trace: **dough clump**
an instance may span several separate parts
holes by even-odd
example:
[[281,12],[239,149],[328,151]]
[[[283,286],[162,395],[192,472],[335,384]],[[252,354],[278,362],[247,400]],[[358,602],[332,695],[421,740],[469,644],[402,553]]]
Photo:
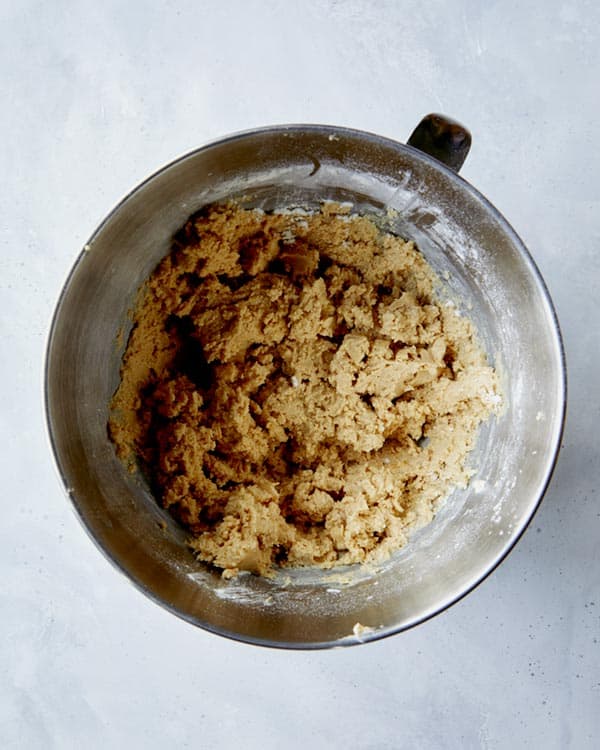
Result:
[[173,249],[152,273],[137,309],[122,365],[120,385],[112,401],[109,433],[121,458],[131,463],[136,456],[148,473],[159,501],[191,532],[189,544],[199,558],[221,569],[227,578],[244,569],[268,576],[276,566],[322,566],[381,561],[405,544],[411,531],[430,522],[439,504],[455,486],[465,486],[471,474],[465,463],[481,422],[487,419],[501,401],[496,373],[487,362],[471,322],[435,296],[436,276],[414,244],[380,231],[370,219],[349,214],[349,207],[325,202],[318,213],[266,213],[229,204],[208,207],[192,217],[174,239]]

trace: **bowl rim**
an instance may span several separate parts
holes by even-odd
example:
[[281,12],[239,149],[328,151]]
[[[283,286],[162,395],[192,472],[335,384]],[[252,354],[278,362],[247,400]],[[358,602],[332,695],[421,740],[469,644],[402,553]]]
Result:
[[[412,146],[382,135],[351,127],[311,123],[289,123],[269,125],[237,131],[211,140],[196,148],[186,152],[159,167],[125,194],[98,224],[73,262],[61,287],[47,331],[43,366],[43,407],[47,434],[56,469],[64,492],[88,536],[106,559],[139,591],[155,603],[193,626],[238,642],[275,649],[309,651],[356,645],[378,641],[409,630],[443,613],[473,591],[496,570],[514,549],[536,514],[552,479],[557,463],[565,427],[568,388],[567,369],[564,341],[555,307],[544,279],[531,253],[510,223],[488,199],[459,174],[428,154]],[[538,496],[511,536],[510,542],[492,564],[483,569],[468,586],[442,601],[430,611],[403,624],[371,631],[359,637],[348,636],[332,641],[275,641],[248,636],[216,627],[184,612],[160,597],[134,576],[104,548],[84,519],[75,494],[70,488],[60,456],[52,425],[49,380],[53,346],[62,305],[77,270],[96,238],[130,198],[160,175],[207,150],[258,135],[308,133],[352,137],[368,141],[372,145],[379,145],[409,154],[455,181],[489,212],[518,249],[541,293],[549,312],[560,369],[560,405],[554,445],[547,455],[544,476]]]

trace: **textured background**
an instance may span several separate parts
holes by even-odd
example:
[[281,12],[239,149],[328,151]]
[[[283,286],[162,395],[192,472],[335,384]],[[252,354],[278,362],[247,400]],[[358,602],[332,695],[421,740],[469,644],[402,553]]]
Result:
[[[0,331],[2,516],[0,522],[0,744],[3,748],[326,747],[391,748],[592,748],[600,732],[599,426],[600,151],[597,146],[600,6],[592,1],[477,2],[473,1],[330,2],[35,2],[3,0],[0,4],[0,136]],[[423,113],[441,110],[471,127],[475,145],[462,173],[506,215],[532,251],[553,295],[564,333],[569,367],[570,402],[564,445],[551,487],[533,524],[508,560],[480,588],[446,613],[408,633],[368,646],[322,653],[277,652],[233,643],[194,629],[145,599],[101,557],[76,521],[59,484],[50,457],[42,410],[42,360],[51,312],[69,268],[93,228],[126,191],[165,162],[221,134],[265,124],[307,120],[353,126],[404,140]]]

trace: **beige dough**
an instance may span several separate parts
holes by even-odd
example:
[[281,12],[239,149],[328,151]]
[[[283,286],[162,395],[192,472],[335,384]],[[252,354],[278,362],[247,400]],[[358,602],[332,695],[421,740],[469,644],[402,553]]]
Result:
[[347,208],[325,203],[319,213],[306,215],[245,210],[234,205],[213,206],[192,217],[175,238],[173,250],[150,276],[123,359],[121,383],[113,400],[109,432],[123,460],[137,456],[150,475],[160,502],[191,532],[190,545],[199,558],[220,568],[227,577],[243,569],[267,576],[274,566],[322,566],[380,561],[405,544],[411,531],[430,522],[439,504],[455,486],[465,486],[471,473],[464,465],[480,423],[488,418],[500,400],[497,378],[476,339],[472,323],[435,297],[436,276],[413,244],[379,231],[369,219],[349,215]]

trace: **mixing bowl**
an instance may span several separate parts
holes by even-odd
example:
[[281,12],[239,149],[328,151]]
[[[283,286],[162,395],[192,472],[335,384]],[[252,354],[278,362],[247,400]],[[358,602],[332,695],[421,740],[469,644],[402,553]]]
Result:
[[[77,514],[100,549],[139,589],[170,611],[197,626],[247,642],[287,648],[314,648],[368,641],[407,629],[442,611],[472,589],[503,559],[525,529],[545,492],[558,451],[565,410],[565,369],[559,330],[549,295],[530,255],[509,224],[488,201],[456,173],[470,141],[460,126],[430,115],[415,132],[407,145],[348,128],[310,125],[276,126],[233,135],[198,149],[158,171],[130,193],[99,226],[81,252],[62,291],[52,323],[46,359],[46,405],[48,426],[57,466]],[[466,489],[453,492],[431,524],[415,533],[408,545],[378,568],[357,566],[329,571],[310,569],[282,570],[272,580],[247,574],[228,582],[194,558],[186,545],[186,532],[156,503],[142,474],[130,474],[117,458],[107,435],[108,405],[119,380],[119,367],[131,322],[129,313],[141,284],[169,249],[173,235],[192,213],[205,204],[230,199],[264,209],[318,206],[321,200],[351,201],[356,211],[371,216],[383,227],[415,242],[446,284],[445,295],[474,320],[489,357],[501,375],[506,405],[503,414],[482,427],[471,461],[477,477]]]

